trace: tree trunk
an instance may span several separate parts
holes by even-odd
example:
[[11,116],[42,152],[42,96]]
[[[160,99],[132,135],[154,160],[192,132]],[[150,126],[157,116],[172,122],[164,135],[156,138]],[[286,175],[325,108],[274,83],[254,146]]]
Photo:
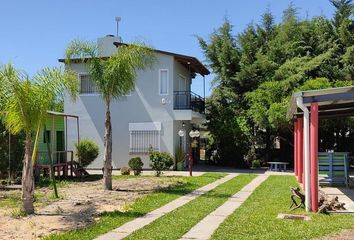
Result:
[[23,209],[26,213],[27,214],[33,214],[34,212],[33,202],[34,198],[34,186],[33,171],[32,158],[31,160],[32,154],[32,140],[30,134],[26,134],[25,149],[25,153],[23,161],[22,182],[22,193]]
[[266,151],[265,156],[266,162],[268,162],[272,160],[271,158],[272,156],[271,157],[272,145],[271,147],[272,143],[272,142],[270,138],[271,137],[270,130],[269,128],[266,128],[266,134],[265,132],[266,138]]
[[112,190],[112,130],[110,112],[110,104],[108,103],[107,102],[106,109],[105,131],[104,140],[104,148],[105,146],[104,155],[103,178],[103,183],[105,191],[106,190]]

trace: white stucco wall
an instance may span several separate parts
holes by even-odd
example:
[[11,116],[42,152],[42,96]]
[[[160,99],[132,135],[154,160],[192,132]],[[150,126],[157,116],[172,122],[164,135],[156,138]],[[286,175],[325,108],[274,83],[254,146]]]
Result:
[[[153,69],[149,69],[137,72],[137,80],[135,90],[128,96],[122,97],[121,99],[113,101],[111,107],[111,114],[113,141],[113,168],[127,167],[129,159],[135,156],[140,156],[144,163],[144,168],[150,168],[149,163],[148,155],[135,155],[129,154],[130,133],[129,132],[129,123],[146,122],[161,122],[160,143],[160,150],[170,152],[173,156],[175,150],[179,145],[179,140],[178,131],[182,128],[186,130],[186,136],[184,144],[188,144],[189,140],[188,134],[191,129],[192,110],[173,110],[174,92],[180,90],[190,91],[191,87],[191,80],[189,70],[176,61],[173,56],[160,53],[156,53],[158,61]],[[81,138],[88,138],[96,142],[100,148],[100,154],[96,160],[88,167],[93,168],[102,168],[103,164],[104,139],[105,105],[98,94],[84,95],[79,96],[76,102],[72,102],[66,95],[64,99],[64,109],[65,113],[79,116]],[[102,55],[108,56],[116,50],[113,42],[118,40],[114,37],[105,37],[98,39],[97,43],[102,51]],[[169,73],[168,95],[159,95],[159,69],[168,69]],[[77,141],[77,134],[76,121],[68,118],[68,149],[74,149],[74,145]],[[87,73],[86,64],[71,63],[70,68],[80,73]],[[186,89],[179,89],[179,83],[180,79],[179,75],[183,75],[187,80],[187,84]],[[185,127],[181,126],[184,121]]]
[[[158,62],[154,68],[137,72],[137,81],[135,89],[130,96],[127,96],[113,102],[111,106],[111,115],[113,134],[113,164],[115,168],[126,166],[130,158],[136,156],[129,154],[129,123],[140,122],[161,122],[162,126],[161,132],[161,151],[166,151],[174,154],[174,136],[173,103],[173,81],[174,77],[173,64],[174,61],[172,56],[157,54]],[[78,115],[80,119],[80,132],[81,138],[89,138],[95,141],[100,147],[100,156],[88,167],[95,168],[101,168],[103,161],[103,144],[105,113],[105,106],[99,95],[80,95],[74,104],[69,98],[65,98],[64,109],[65,113]],[[169,88],[168,95],[159,96],[159,69],[169,69]],[[68,139],[69,149],[73,149],[76,136],[76,124],[72,121],[68,121]],[[73,64],[69,67],[78,72],[86,72],[84,64]],[[149,160],[147,155],[138,155],[143,158],[144,168],[149,168]],[[163,104],[162,98],[166,99]]]

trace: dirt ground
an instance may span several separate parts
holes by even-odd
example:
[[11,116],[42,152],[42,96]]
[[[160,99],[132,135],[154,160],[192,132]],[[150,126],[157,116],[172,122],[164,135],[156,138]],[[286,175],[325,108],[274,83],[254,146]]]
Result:
[[325,237],[319,239],[322,240],[353,240],[354,238],[354,229],[350,229],[352,230],[344,230],[334,235],[325,236]]
[[[177,182],[170,178],[139,177],[126,179],[113,180],[113,185],[114,191],[106,191],[102,190],[102,180],[87,182],[82,182],[70,183],[59,188],[59,191],[61,199],[56,201],[50,200],[37,206],[35,215],[19,218],[14,218],[12,209],[0,207],[0,240],[25,239],[37,239],[47,235],[84,227],[99,219],[99,214],[103,212],[109,212],[117,210],[122,211],[126,211],[128,205],[138,198],[161,188],[167,187]],[[52,190],[45,188],[38,190],[42,196],[47,196]],[[6,192],[0,192],[0,200],[7,194],[16,194],[16,191]]]

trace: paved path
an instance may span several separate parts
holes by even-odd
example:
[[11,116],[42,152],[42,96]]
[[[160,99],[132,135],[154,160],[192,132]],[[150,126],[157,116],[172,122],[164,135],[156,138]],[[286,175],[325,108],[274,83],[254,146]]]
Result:
[[122,239],[126,237],[135,231],[140,229],[168,213],[186,204],[191,201],[197,197],[202,195],[211,190],[237,176],[238,174],[232,173],[214,182],[202,187],[171,202],[141,217],[139,217],[101,236],[95,239],[98,240],[107,240],[116,239],[114,240]]
[[260,175],[253,180],[239,191],[231,197],[222,205],[203,219],[181,238],[181,240],[188,240],[192,239],[201,240],[205,240],[209,239],[222,222],[238,208],[252,193],[261,183],[265,181],[269,177],[266,175]]

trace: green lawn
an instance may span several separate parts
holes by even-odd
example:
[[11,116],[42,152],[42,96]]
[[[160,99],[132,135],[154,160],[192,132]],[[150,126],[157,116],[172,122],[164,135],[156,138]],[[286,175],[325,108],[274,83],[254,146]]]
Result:
[[221,205],[230,197],[251,181],[256,175],[244,175],[240,175],[232,179],[201,196],[193,200],[187,204],[160,218],[129,236],[127,239],[179,239],[195,225],[201,220],[214,210]]
[[[132,220],[164,205],[173,200],[194,190],[219,179],[226,174],[205,174],[198,177],[172,177],[178,180],[180,184],[174,186],[143,197],[139,199],[131,205],[129,210],[123,213],[118,211],[111,213],[107,213],[102,215],[99,221],[91,226],[84,229],[71,231],[63,234],[49,236],[44,239],[51,240],[57,239],[64,240],[62,239],[79,240],[92,239],[122,225],[127,222]],[[124,178],[123,176],[118,178]]]
[[[289,213],[290,195],[289,186],[296,186],[297,182],[293,176],[270,176],[265,182],[261,184],[249,198],[229,217],[221,225],[213,235],[212,239],[292,239],[309,239],[327,235],[331,233],[340,231],[342,229],[354,228],[354,215],[338,215],[310,214],[312,221],[300,221],[276,219],[278,213]],[[294,213],[305,213],[303,209],[302,208]]]

